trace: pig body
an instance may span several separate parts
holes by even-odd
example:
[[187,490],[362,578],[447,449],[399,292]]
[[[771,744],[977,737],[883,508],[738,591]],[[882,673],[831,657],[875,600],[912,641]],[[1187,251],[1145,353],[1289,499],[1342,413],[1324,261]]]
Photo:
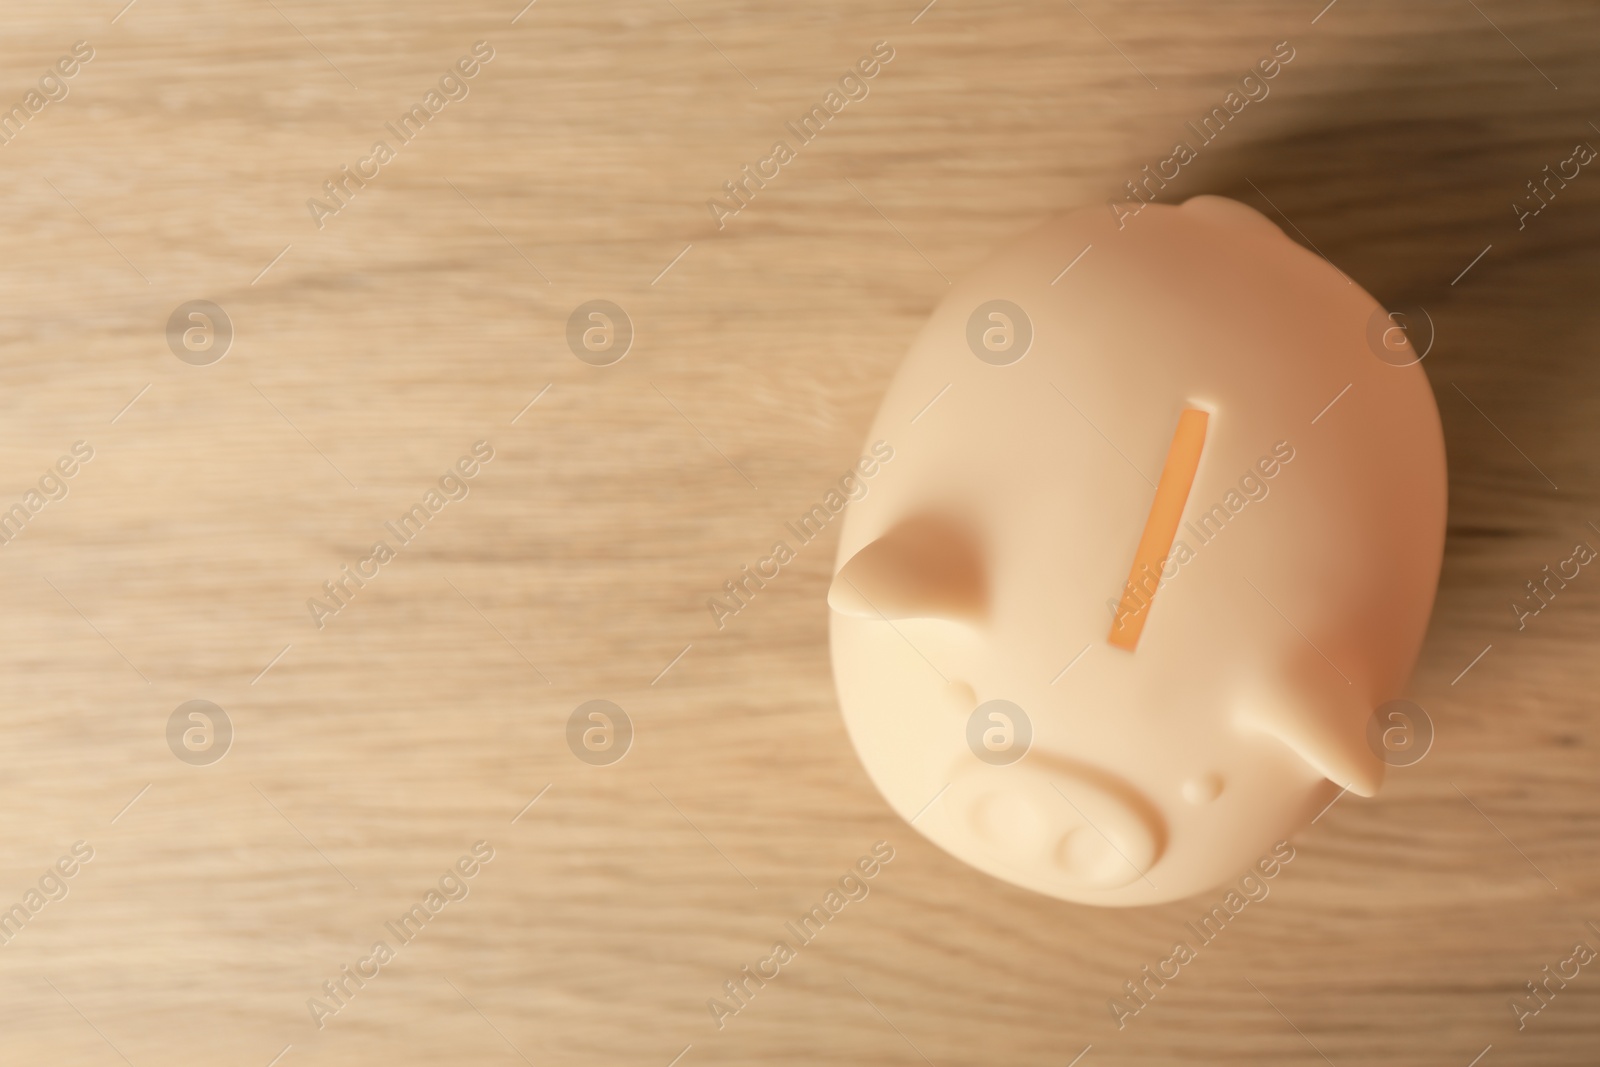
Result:
[[[1123,230],[1099,210],[1066,215],[1024,238],[950,289],[895,376],[867,438],[893,445],[897,460],[846,514],[830,601],[833,671],[850,736],[870,776],[894,809],[951,854],[997,877],[1059,898],[1097,905],[1143,905],[1192,895],[1235,876],[1345,789],[1369,797],[1380,786],[1385,765],[1366,737],[1374,707],[1402,694],[1425,634],[1441,563],[1447,498],[1443,438],[1431,389],[1403,335],[1387,329],[1382,353],[1371,342],[1385,315],[1370,295],[1250,208],[1213,196],[1174,207],[1152,205]],[[1175,538],[1141,577],[1135,568],[1185,412],[1204,412],[1204,441],[1178,511]],[[1131,648],[1111,640],[1130,621],[1140,628]]]

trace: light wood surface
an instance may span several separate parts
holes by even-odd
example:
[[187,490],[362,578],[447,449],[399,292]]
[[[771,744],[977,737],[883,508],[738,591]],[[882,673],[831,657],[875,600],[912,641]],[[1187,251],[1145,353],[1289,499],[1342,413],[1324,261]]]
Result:
[[[1600,547],[1596,220],[1600,178],[1585,170],[1520,231],[1510,203],[1581,140],[1600,145],[1599,18],[1588,5],[1486,1],[1197,4],[1161,2],[713,4],[695,0],[421,3],[155,0],[29,1],[0,12],[0,102],[18,100],[79,39],[95,54],[0,152],[0,508],[10,508],[80,439],[95,454],[0,552],[6,772],[0,779],[0,908],[19,901],[78,840],[94,854],[0,951],[0,1063],[109,1065],[494,1064],[1027,1064],[1460,1064],[1590,1064],[1600,1043],[1600,974],[1587,967],[1520,1031],[1507,1001],[1600,932],[1595,710],[1600,578],[1587,569],[1519,634],[1509,602],[1580,539]],[[1411,693],[1437,725],[1435,748],[1370,801],[1345,797],[1294,841],[1295,861],[1121,1031],[1107,1005],[1221,896],[1123,912],[1062,905],[998,883],[946,857],[886,809],[851,751],[834,701],[826,647],[830,529],[719,632],[704,604],[853,462],[887,378],[949,279],[1048,214],[1111,198],[1284,39],[1296,57],[1169,191],[1234,195],[1284,223],[1388,304],[1427,307],[1438,336],[1429,360],[1451,455],[1451,528],[1438,609]],[[833,922],[720,1030],[705,1005],[880,840],[895,857]],[[721,230],[705,205],[881,40],[895,58]],[[305,606],[481,439],[494,459],[321,630]],[[374,942],[480,839],[495,858],[319,1030],[306,1003]],[[482,39],[495,57],[321,229],[305,206]],[[623,305],[638,333],[621,363],[590,367],[567,350],[567,316],[591,298]],[[620,764],[591,768],[567,749],[567,716],[597,697],[625,708],[637,735]],[[194,298],[222,305],[237,334],[221,362],[189,366],[167,348],[167,316]],[[236,733],[221,762],[191,767],[167,747],[168,716],[192,698],[224,707]]]

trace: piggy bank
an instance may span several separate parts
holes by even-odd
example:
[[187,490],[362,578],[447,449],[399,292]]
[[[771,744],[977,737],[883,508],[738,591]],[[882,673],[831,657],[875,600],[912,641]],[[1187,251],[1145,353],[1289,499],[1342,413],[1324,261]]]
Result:
[[1401,694],[1420,649],[1438,580],[1447,514],[1443,438],[1433,395],[1404,327],[1349,278],[1246,205],[1207,195],[1118,220],[1100,209],[1067,214],[1000,252],[942,299],[892,380],[868,438],[895,450],[865,495],[848,507],[829,595],[832,664],[847,731],[872,780],[897,813],[950,854],[1002,880],[1072,902],[1123,907],[1179,899],[1235,878],[1342,793],[1373,796],[1387,767],[1368,735],[1375,708]]

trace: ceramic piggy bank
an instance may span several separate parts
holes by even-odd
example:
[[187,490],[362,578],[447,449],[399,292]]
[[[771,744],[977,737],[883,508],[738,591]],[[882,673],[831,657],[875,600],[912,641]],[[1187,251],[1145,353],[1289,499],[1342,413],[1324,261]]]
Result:
[[868,439],[888,441],[897,458],[848,511],[829,597],[833,667],[848,732],[870,776],[895,810],[950,854],[1001,879],[1062,899],[1095,905],[1141,905],[1182,898],[1236,877],[1340,794],[1374,795],[1386,766],[1368,734],[1375,707],[1401,695],[1423,640],[1441,564],[1446,512],[1445,450],[1434,396],[1401,324],[1339,270],[1242,204],[1208,195],[1118,221],[1099,209],[1063,216],[995,256],[941,301],[891,383]]

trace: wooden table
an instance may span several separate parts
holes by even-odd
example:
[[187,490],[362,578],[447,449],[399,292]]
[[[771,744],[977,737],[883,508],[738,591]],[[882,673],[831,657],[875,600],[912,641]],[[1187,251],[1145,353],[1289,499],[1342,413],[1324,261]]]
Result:
[[[0,559],[7,771],[0,779],[0,907],[23,906],[0,953],[0,1062],[22,1064],[1027,1064],[1457,1064],[1593,1064],[1600,1039],[1600,974],[1586,966],[1520,1031],[1509,1001],[1600,933],[1595,729],[1600,580],[1586,571],[1520,633],[1511,604],[1541,569],[1600,539],[1596,178],[1584,170],[1520,229],[1513,203],[1580,141],[1600,144],[1595,12],[1549,2],[1035,3],[712,4],[697,0],[309,4],[18,0],[0,14],[1,100],[20,104],[2,147],[0,508],[22,507]],[[1107,1005],[1216,900],[1114,912],[1070,906],[1003,885],[948,858],[888,810],[850,749],[831,690],[824,597],[837,531],[828,530],[719,630],[705,604],[853,463],[887,378],[945,287],[998,244],[1055,212],[1114,198],[1282,40],[1296,57],[1163,196],[1224,193],[1261,208],[1392,306],[1426,307],[1438,335],[1428,361],[1451,453],[1451,524],[1439,604],[1411,693],[1437,724],[1434,750],[1369,801],[1346,797],[1294,839],[1295,862],[1120,1030]],[[719,1028],[707,1006],[880,840],[895,854],[850,906]],[[568,718],[590,699],[625,708],[634,736],[622,762],[592,767],[568,749]],[[592,299],[621,306],[634,330],[625,359],[575,358],[567,321]],[[881,41],[894,57],[808,142],[787,132]],[[747,164],[773,174],[734,214],[724,188]],[[222,708],[205,720],[174,711],[192,699]],[[420,505],[409,543],[387,529]]]

